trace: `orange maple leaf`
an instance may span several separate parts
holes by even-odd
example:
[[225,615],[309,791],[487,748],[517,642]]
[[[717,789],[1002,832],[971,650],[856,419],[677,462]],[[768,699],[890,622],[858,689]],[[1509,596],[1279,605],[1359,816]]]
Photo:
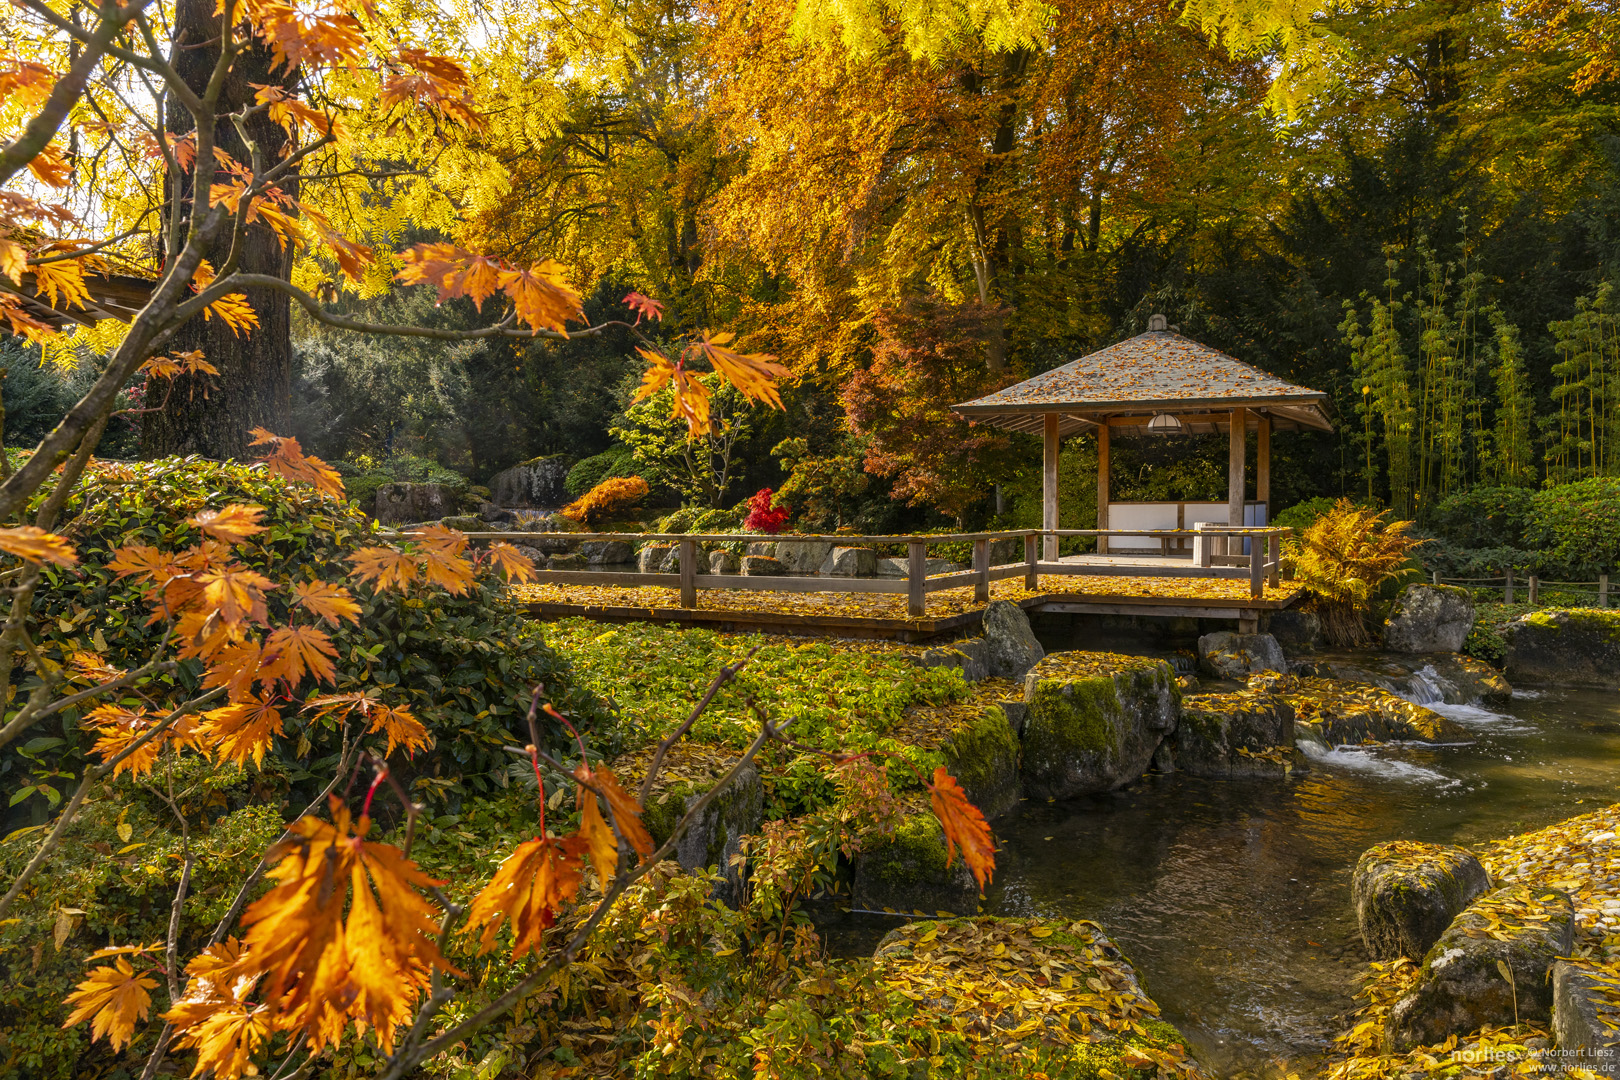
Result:
[[488,547],[486,555],[491,565],[499,569],[508,581],[525,582],[534,580],[535,568],[532,559],[518,551],[516,547],[506,542],[495,542]]
[[244,955],[235,970],[242,976],[264,975],[261,999],[278,1015],[309,1033],[313,1050],[335,1042],[344,1019],[371,1026],[384,1053],[390,1051],[398,1024],[407,1019],[426,982],[430,966],[457,973],[436,946],[438,910],[418,891],[440,885],[392,845],[365,840],[371,824],[364,815],[354,823],[342,800],[333,795],[329,802],[332,824],[307,816],[291,825],[292,838],[272,850],[274,886],[244,913]]
[[348,560],[355,566],[355,576],[362,582],[374,582],[377,589],[403,588],[415,579],[417,567],[413,559],[404,553],[392,548],[376,547],[366,547],[357,550]]
[[566,321],[585,321],[580,295],[566,283],[563,266],[549,260],[533,265],[529,270],[506,269],[500,276],[500,285],[512,301],[516,315],[533,329],[547,329],[566,334]]
[[964,791],[942,765],[935,770],[932,784],[928,785],[932,810],[943,826],[947,849],[947,868],[952,864],[958,846],[981,890],[990,882],[994,869],[994,842],[987,822],[982,813],[969,802]]
[[[143,710],[131,709],[115,703],[107,703],[94,708],[86,715],[86,723],[96,730],[99,737],[90,750],[100,756],[103,762],[110,761],[147,733],[156,721]],[[114,779],[126,772],[138,777],[149,773],[164,745],[177,736],[177,730],[188,733],[194,721],[187,720],[176,724],[144,744],[116,765],[113,774]]]
[[266,530],[264,525],[257,524],[265,512],[264,508],[256,505],[232,503],[220,510],[204,510],[188,519],[188,523],[195,526],[224,543],[234,545]]
[[[264,592],[277,587],[271,580],[255,571],[239,566],[226,566],[219,569],[198,575],[194,581],[201,586],[204,604],[213,611],[217,611],[222,621],[228,625],[235,625],[247,621],[262,625],[268,621]],[[182,603],[171,603],[171,610],[178,607]]]
[[35,564],[48,563],[64,566],[72,566],[78,561],[75,548],[63,537],[44,531],[34,525],[0,529],[0,551]]
[[336,682],[336,671],[333,661],[339,654],[326,633],[315,627],[307,626],[293,626],[273,631],[264,644],[264,659],[260,671],[260,678],[267,682],[279,679],[294,687],[301,681],[306,670],[319,681],[329,683]]
[[336,497],[342,495],[344,490],[340,474],[320,458],[303,454],[297,438],[277,436],[261,427],[254,427],[249,432],[255,437],[250,441],[249,446],[269,445],[270,449],[263,462],[271,472],[287,480],[312,484],[319,492]]
[[599,883],[605,891],[618,873],[618,839],[600,811],[596,794],[580,785],[575,792],[582,814],[579,835],[584,841],[591,859],[595,866]]
[[296,584],[293,589],[293,602],[335,627],[344,618],[358,626],[361,608],[344,587],[320,581]]
[[64,1001],[74,1009],[62,1026],[66,1029],[92,1017],[92,1041],[107,1036],[115,1052],[130,1042],[135,1024],[146,1017],[150,1010],[151,998],[149,991],[158,987],[156,981],[144,975],[137,975],[127,958],[119,955],[112,964],[94,969]]
[[653,853],[654,844],[640,817],[642,808],[638,800],[623,789],[612,772],[605,766],[592,770],[583,760],[574,770],[575,777],[584,783],[593,784],[604,796],[620,832],[635,851],[644,857]]
[[204,713],[204,721],[196,728],[196,738],[200,745],[212,749],[216,758],[242,765],[251,757],[256,767],[261,766],[264,753],[270,746],[274,736],[282,734],[284,730],[282,716],[269,699],[255,699],[227,705]]
[[522,844],[504,860],[487,886],[475,897],[468,909],[468,920],[463,933],[481,930],[477,952],[481,955],[492,949],[498,932],[504,924],[513,928],[513,960],[540,949],[544,930],[554,924],[558,912],[577,895],[580,886],[585,841],[577,835],[566,839],[536,838]]
[[742,354],[725,347],[734,339],[734,335],[728,332],[717,334],[706,333],[697,347],[718,373],[748,398],[769,403],[778,409],[784,408],[774,382],[789,375],[787,368],[775,362],[777,357],[766,354]]
[[150,545],[133,544],[118,548],[113,553],[113,557],[106,565],[108,569],[113,571],[117,579],[132,576],[137,576],[163,584],[177,572],[173,557],[168,553]]
[[389,742],[384,756],[391,754],[397,745],[402,745],[410,752],[430,746],[432,741],[427,729],[406,706],[391,707],[362,691],[350,694],[322,696],[312,699],[306,707],[317,709],[316,718],[321,719],[336,715],[346,716],[358,709],[370,722],[366,734],[384,733]]

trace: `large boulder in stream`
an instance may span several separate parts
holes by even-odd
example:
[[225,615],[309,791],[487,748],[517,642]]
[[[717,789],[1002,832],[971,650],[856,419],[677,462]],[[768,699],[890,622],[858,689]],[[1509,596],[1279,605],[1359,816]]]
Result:
[[1523,616],[1506,626],[1506,676],[1514,683],[1537,683],[1605,689],[1620,688],[1620,612],[1595,609],[1544,610]]
[[1374,685],[1416,704],[1438,703],[1493,707],[1505,707],[1511,699],[1512,687],[1498,671],[1483,661],[1459,653],[1437,653],[1419,656],[1378,653],[1321,653],[1294,664],[1295,674]]
[[1372,960],[1390,960],[1402,956],[1421,959],[1451,924],[1453,919],[1490,888],[1489,876],[1477,857],[1463,848],[1394,840],[1370,848],[1359,858],[1352,880],[1352,897],[1363,941]]
[[[1135,1080],[1167,1075],[1201,1076],[1187,1053],[1185,1037],[1159,1017],[1159,1006],[1146,995],[1129,962],[1099,926],[1090,922],[985,917],[918,921],[897,928],[884,937],[873,955],[873,974],[880,983],[912,1000],[925,1024],[916,1034],[939,1049],[942,1035],[966,1041],[969,1057],[989,1067],[970,1071],[974,1076],[1059,1076],[1076,1080],[1101,1077]],[[959,1075],[955,1070],[923,1068],[912,1076]],[[1046,1071],[1036,1072],[1036,1058]]]
[[[1416,985],[1391,1008],[1386,1027],[1387,1040],[1398,1051],[1439,1043],[1454,1034],[1463,1035],[1488,1025],[1507,1026],[1519,1019],[1550,1020],[1553,1002],[1552,969],[1559,958],[1572,952],[1576,920],[1570,896],[1562,890],[1511,885],[1486,895],[1457,917],[1425,955]],[[1505,965],[1512,979],[1504,978],[1500,965]]]
[[1242,680],[1251,674],[1262,672],[1286,672],[1290,669],[1281,648],[1275,638],[1268,634],[1240,634],[1223,631],[1198,637],[1197,652],[1201,669],[1217,678]]
[[1295,714],[1291,705],[1276,695],[1251,691],[1190,695],[1182,699],[1181,717],[1173,734],[1165,742],[1154,761],[1162,771],[1181,771],[1193,776],[1218,779],[1284,777],[1301,765],[1294,743]]
[[1556,1041],[1556,1064],[1563,1068],[1584,1067],[1603,1077],[1620,1077],[1620,987],[1616,986],[1613,967],[1586,960],[1560,960],[1553,968],[1552,1030]]
[[1296,737],[1308,737],[1329,746],[1392,742],[1464,743],[1473,740],[1469,732],[1455,721],[1373,685],[1290,675],[1262,674],[1249,677],[1248,688],[1277,694],[1293,706],[1296,716]]
[[1432,584],[1411,584],[1403,590],[1387,618],[1384,629],[1384,647],[1391,652],[1419,654],[1460,652],[1475,622],[1475,610],[1471,594],[1461,587]]
[[1170,664],[1160,659],[1100,652],[1056,652],[1039,661],[1025,677],[1022,775],[1027,796],[1035,798],[1060,799],[1121,788],[1139,778],[1146,770],[1164,737],[1176,727],[1180,712],[1180,689]]
[[1021,607],[1009,601],[991,601],[982,615],[983,636],[988,649],[988,669],[992,676],[1020,679],[1045,656],[1045,650],[1034,634],[1027,614]]

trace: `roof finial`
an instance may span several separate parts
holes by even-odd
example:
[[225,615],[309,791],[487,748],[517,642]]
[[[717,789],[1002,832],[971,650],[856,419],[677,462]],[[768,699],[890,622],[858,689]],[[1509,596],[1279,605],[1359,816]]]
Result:
[[1167,328],[1167,319],[1164,314],[1155,313],[1150,316],[1148,323],[1148,332],[1164,332]]

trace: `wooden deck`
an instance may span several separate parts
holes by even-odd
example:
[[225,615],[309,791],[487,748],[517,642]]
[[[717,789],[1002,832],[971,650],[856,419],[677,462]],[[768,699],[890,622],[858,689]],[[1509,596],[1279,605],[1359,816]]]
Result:
[[[584,617],[607,622],[649,621],[717,629],[820,636],[885,638],[907,642],[957,635],[979,626],[986,603],[975,601],[972,586],[929,592],[923,616],[908,616],[905,594],[801,591],[792,592],[704,590],[693,608],[680,606],[680,589],[654,585],[641,587],[547,583],[517,586],[513,590],[537,619]],[[1157,616],[1239,621],[1244,628],[1253,628],[1262,614],[1288,608],[1300,599],[1304,591],[1289,581],[1268,589],[1264,598],[1251,597],[1247,582],[1183,577],[1144,577],[1070,574],[1040,576],[1035,590],[1026,589],[1023,579],[994,581],[990,587],[991,599],[1012,601],[1032,613]]]

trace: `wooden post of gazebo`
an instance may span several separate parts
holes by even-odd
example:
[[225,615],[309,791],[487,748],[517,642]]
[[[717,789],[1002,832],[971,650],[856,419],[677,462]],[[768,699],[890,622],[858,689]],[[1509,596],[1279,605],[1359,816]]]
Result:
[[[1058,499],[1059,432],[1060,417],[1058,413],[1049,412],[1044,415],[1043,424],[1042,517],[1042,529],[1053,530],[1059,528]],[[1058,560],[1058,538],[1047,534],[1044,538],[1043,551],[1043,560],[1048,562]]]
[[1247,409],[1243,407],[1231,409],[1229,424],[1229,481],[1228,526],[1241,527],[1244,523],[1245,493],[1245,465]]

